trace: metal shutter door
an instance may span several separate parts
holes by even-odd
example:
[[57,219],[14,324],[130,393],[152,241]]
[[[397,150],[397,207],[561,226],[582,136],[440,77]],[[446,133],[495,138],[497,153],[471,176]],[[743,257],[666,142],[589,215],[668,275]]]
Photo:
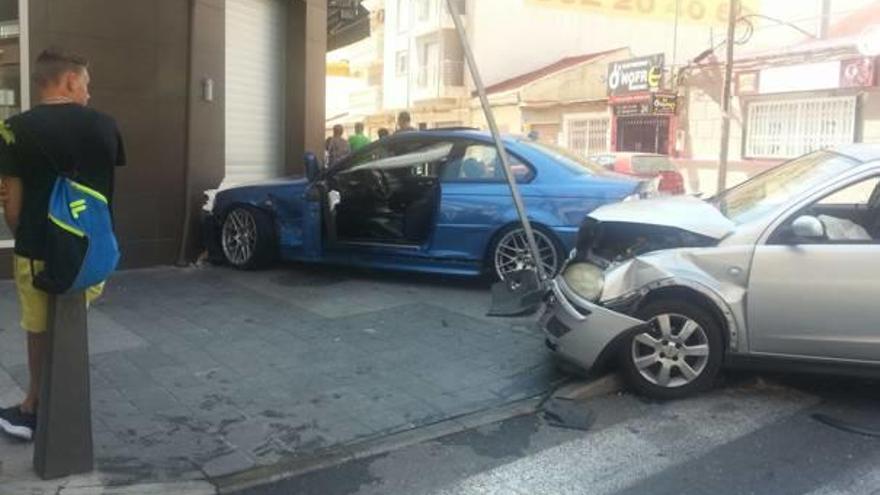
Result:
[[226,36],[226,62],[225,141],[226,171],[224,184],[233,184],[276,177],[284,173],[284,89],[285,31],[286,11],[282,0],[226,0],[225,28]]

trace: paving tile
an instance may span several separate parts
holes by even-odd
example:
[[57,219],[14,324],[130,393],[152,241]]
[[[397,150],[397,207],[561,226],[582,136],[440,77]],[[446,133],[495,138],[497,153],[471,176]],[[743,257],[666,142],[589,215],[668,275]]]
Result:
[[246,470],[254,466],[255,462],[253,458],[240,451],[236,450],[225,455],[213,459],[205,463],[202,468],[207,476],[212,477],[224,476]]
[[[541,336],[527,320],[485,318],[489,290],[472,282],[450,281],[435,283],[432,279],[329,268],[282,267],[266,272],[247,273],[223,269],[161,269],[120,272],[92,313],[92,396],[99,469],[121,479],[189,479],[202,473],[225,474],[377,435],[414,428],[544,391],[557,378],[548,366]],[[0,281],[0,399],[17,395],[27,375],[23,333],[17,327],[11,284]]]

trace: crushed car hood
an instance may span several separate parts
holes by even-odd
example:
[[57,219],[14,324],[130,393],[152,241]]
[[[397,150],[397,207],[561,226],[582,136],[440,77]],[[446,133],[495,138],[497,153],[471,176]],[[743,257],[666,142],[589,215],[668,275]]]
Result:
[[721,214],[719,210],[707,202],[691,196],[678,196],[672,197],[621,202],[603,206],[590,213],[589,217],[601,222],[611,222],[656,225],[677,228],[715,239],[721,239],[733,231],[735,224],[730,220]]

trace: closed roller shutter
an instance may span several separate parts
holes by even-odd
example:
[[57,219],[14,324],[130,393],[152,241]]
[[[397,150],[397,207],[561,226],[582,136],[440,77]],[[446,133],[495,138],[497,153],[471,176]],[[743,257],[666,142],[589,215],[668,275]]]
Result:
[[226,0],[226,70],[225,77],[226,87],[225,134],[226,172],[224,184],[233,184],[276,177],[284,173],[284,77],[286,9],[283,0]]

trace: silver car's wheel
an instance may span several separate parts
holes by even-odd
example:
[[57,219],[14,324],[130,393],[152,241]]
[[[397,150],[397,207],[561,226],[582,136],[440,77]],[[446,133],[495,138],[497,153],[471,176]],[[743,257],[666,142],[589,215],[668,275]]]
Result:
[[650,383],[661,387],[674,388],[685,386],[698,379],[705,370],[709,361],[710,348],[708,336],[705,331],[697,321],[679,314],[659,314],[649,321],[650,331],[637,335],[632,341],[631,351],[633,363],[641,376]]
[[[503,233],[495,245],[492,258],[496,275],[502,281],[509,273],[536,267],[533,255],[529,248],[528,241],[524,229],[520,228],[514,228]],[[537,229],[533,229],[534,235],[544,269],[548,276],[554,276],[559,269],[560,257],[555,243],[547,234]]]
[[257,238],[257,228],[255,219],[249,211],[242,209],[234,209],[227,217],[222,230],[222,246],[224,254],[229,262],[236,266],[246,266],[252,258],[256,250]]

